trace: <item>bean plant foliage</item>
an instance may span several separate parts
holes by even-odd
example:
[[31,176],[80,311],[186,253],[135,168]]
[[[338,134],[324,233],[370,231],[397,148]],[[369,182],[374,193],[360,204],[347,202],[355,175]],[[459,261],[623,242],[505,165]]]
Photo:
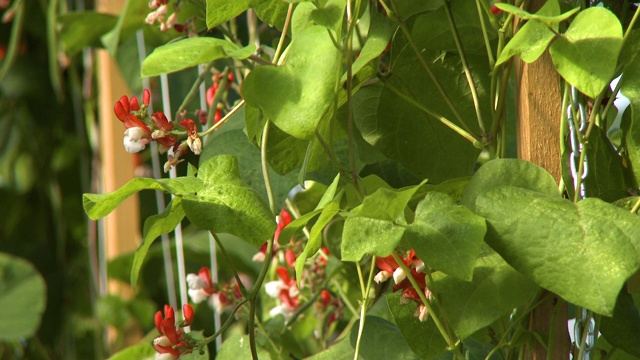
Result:
[[[147,23],[159,22],[174,38],[153,48],[140,65],[142,78],[187,71],[203,63],[206,85],[212,89],[208,108],[199,110],[202,127],[189,106],[180,108],[171,122],[147,111],[150,96],[146,91],[141,104],[126,97],[115,106],[115,115],[126,125],[125,148],[136,151],[153,141],[172,149],[164,169],[177,168],[177,178],[137,178],[111,194],[84,194],[84,208],[91,219],[103,218],[129,196],[142,190],[159,190],[174,197],[163,213],[145,220],[143,242],[135,253],[130,278],[136,289],[145,258],[156,248],[155,239],[181,223],[212,233],[225,254],[219,265],[227,276],[213,283],[206,267],[188,281],[193,304],[214,297],[214,308],[228,319],[219,331],[192,336],[181,328],[191,323],[192,309],[184,309],[183,319],[167,328],[173,309],[156,316],[156,354],[174,358],[199,357],[216,336],[223,336],[222,347],[215,350],[219,359],[253,358],[374,359],[513,359],[535,346],[552,347],[558,333],[530,330],[531,315],[546,297],[559,296],[557,307],[569,305],[570,315],[594,324],[601,337],[596,340],[575,339],[574,356],[583,358],[587,344],[593,357],[621,358],[640,357],[637,273],[640,269],[640,229],[638,180],[640,176],[640,51],[635,3],[575,1],[359,0],[210,0],[202,1],[151,1]],[[563,164],[562,179],[555,179],[543,167],[514,158],[514,63],[543,61],[546,56],[561,79],[561,93],[548,93],[563,100],[562,118],[546,120],[561,123],[561,153],[554,154]],[[253,263],[227,254],[242,246],[254,247],[258,266],[250,275],[237,264]],[[66,29],[91,21],[118,26],[93,14],[63,18]],[[617,109],[613,102],[622,93],[630,99],[629,109]],[[187,104],[196,102],[192,92],[172,95]],[[186,262],[197,268],[208,265],[187,257]],[[125,14],[117,22],[131,25],[132,15]],[[135,350],[153,354],[150,346],[137,345]],[[194,89],[204,79],[193,72]]]

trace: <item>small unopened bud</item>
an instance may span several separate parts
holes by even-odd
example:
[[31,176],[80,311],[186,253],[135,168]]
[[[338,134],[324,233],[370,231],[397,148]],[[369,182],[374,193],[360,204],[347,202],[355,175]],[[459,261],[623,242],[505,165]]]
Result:
[[200,155],[202,152],[202,143],[199,137],[194,138],[190,137],[188,138],[187,139],[187,143],[192,152],[196,155]]

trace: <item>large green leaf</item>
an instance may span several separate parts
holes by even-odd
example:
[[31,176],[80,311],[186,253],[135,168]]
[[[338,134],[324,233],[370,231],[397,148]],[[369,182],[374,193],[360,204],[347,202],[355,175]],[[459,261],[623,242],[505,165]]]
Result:
[[605,339],[614,346],[623,350],[630,354],[640,357],[640,342],[638,342],[638,334],[640,334],[640,313],[630,294],[624,288],[619,295],[614,311],[613,317],[602,317],[600,330]]
[[[555,36],[554,32],[548,26],[541,22],[532,20],[523,25],[509,41],[500,54],[496,63],[497,66],[515,55],[519,56],[524,62],[531,63],[540,57]],[[560,6],[557,0],[547,1],[543,7],[538,11],[536,15],[543,16],[555,16],[560,14]],[[551,24],[551,28],[556,31],[558,30],[558,23]]]
[[566,33],[556,39],[550,48],[550,53],[556,69],[565,80],[585,94],[594,98],[604,89],[608,86],[613,77],[622,43],[622,27],[616,16],[608,10],[602,7],[592,7],[580,12],[571,24]]
[[196,193],[202,188],[203,184],[202,180],[192,177],[181,177],[173,179],[165,179],[137,178],[130,181],[117,190],[106,194],[83,194],[83,204],[85,211],[92,220],[97,220],[107,215],[111,212],[123,201],[128,197],[137,192],[143,190],[160,190],[178,196]]
[[419,204],[416,210],[414,221],[405,233],[406,237],[419,258],[432,268],[468,281],[472,280],[474,265],[479,254],[486,230],[485,220],[471,212],[466,206],[456,205],[453,199],[447,195],[431,191]]
[[[420,16],[416,20],[412,32],[416,38],[417,45],[422,49],[437,50],[458,53],[458,51],[447,15],[444,7],[441,7],[436,10]],[[456,30],[460,38],[462,46],[466,54],[473,53],[479,53],[486,54],[485,42],[483,36],[483,30],[479,18],[476,5],[471,6],[467,0],[455,0],[448,2],[447,6],[449,6],[456,25]],[[495,38],[495,32],[490,31],[486,33],[490,40]]]
[[355,208],[346,220],[344,225],[343,240],[341,246],[342,261],[359,261],[366,253],[381,257],[388,256],[400,242],[405,231],[405,227],[396,223],[405,223],[404,211],[408,203],[421,185],[418,185],[399,190],[395,190],[382,187],[366,197],[361,205]]
[[201,164],[197,175],[204,183],[203,189],[195,195],[188,195],[183,197],[182,205],[187,216],[192,223],[201,228],[217,232],[228,233],[235,235],[255,245],[259,246],[272,236],[275,229],[274,216],[256,192],[242,181],[239,175],[237,158],[229,155],[218,155]]
[[418,305],[414,302],[408,302],[400,300],[400,293],[386,295],[386,300],[390,311],[404,340],[415,354],[422,359],[431,359],[445,352],[447,348],[447,344],[430,316],[425,322],[421,322],[415,314]]
[[207,63],[220,58],[231,57],[238,59],[244,59],[251,55],[255,50],[255,46],[251,45],[241,48],[237,45],[229,41],[221,39],[209,37],[197,37],[195,38],[188,38],[161,46],[156,48],[142,63],[141,75],[144,77],[156,76],[161,74],[174,72],[202,64]]
[[289,47],[286,63],[282,66],[261,66],[254,69],[244,81],[242,94],[247,104],[257,107],[281,129],[288,134],[301,139],[309,139],[313,136],[317,126],[322,117],[333,108],[340,69],[341,54],[334,44],[326,29],[321,26],[311,26],[300,33]]
[[543,287],[562,296],[565,300],[608,316],[612,315],[617,296],[625,281],[640,268],[640,218],[613,205],[594,198],[585,199],[576,204],[567,200],[515,187],[501,187],[479,195],[476,204],[478,213],[487,219],[489,226],[487,241],[508,263]]
[[499,255],[485,245],[482,249],[482,255],[478,258],[471,283],[451,276],[445,276],[439,272],[434,274],[435,283],[432,290],[440,297],[440,301],[449,323],[456,335],[461,338],[466,338],[481,329],[492,324],[496,319],[511,313],[513,309],[528,302],[540,290],[537,285],[507,264]]
[[462,195],[460,203],[468,207],[474,212],[476,208],[476,199],[482,193],[500,186],[512,186],[519,187],[558,197],[560,196],[556,183],[552,176],[544,169],[528,161],[513,159],[497,159],[488,162],[481,167],[471,179]]
[[[382,318],[374,316],[367,316],[365,322],[360,345],[360,353],[363,359],[385,359],[408,360],[413,360],[417,359],[408,346],[398,328],[392,323]],[[354,326],[351,331],[350,338],[351,345],[355,348],[358,334],[358,327]]]
[[[372,89],[363,94],[370,101],[377,103],[377,112],[373,115],[368,110],[374,103],[364,105],[365,112],[361,113],[358,108],[354,108],[354,120],[365,141],[390,159],[399,162],[418,177],[427,178],[436,183],[452,178],[469,175],[476,162],[480,150],[461,136],[420,108],[425,108],[448,119],[457,125],[464,128],[447,104],[444,97],[434,82],[427,74],[411,47],[406,46],[396,59],[392,59],[391,76],[386,80],[387,86],[377,93]],[[444,57],[439,57],[440,52],[426,51],[421,53],[430,66],[445,94],[455,104],[455,109],[471,131],[477,133],[476,111],[470,94],[470,90],[458,56],[449,53]],[[490,118],[489,98],[487,92],[489,85],[487,57],[468,55],[467,59],[478,93],[481,112],[485,120]],[[417,41],[431,35],[417,32],[413,34]]]
[[143,241],[136,251],[131,271],[131,287],[135,290],[139,274],[144,260],[151,245],[155,240],[159,236],[173,231],[176,227],[181,222],[185,215],[181,205],[181,197],[175,197],[160,214],[151,216],[145,220],[143,232]]
[[353,216],[346,219],[344,226],[341,247],[342,261],[359,261],[366,254],[370,254],[381,257],[387,256],[392,252],[402,239],[405,230],[402,226],[395,225],[393,221],[375,219],[366,217]]
[[[206,142],[200,158],[200,163],[204,163],[213,156],[225,154],[232,155],[238,158],[240,175],[243,181],[257,192],[264,201],[268,199],[261,166],[260,150],[251,143],[243,129],[243,114],[242,110],[231,118],[227,124],[219,130],[210,135]],[[289,192],[298,183],[295,171],[284,175],[280,175],[272,169],[268,169],[277,208],[281,208]],[[267,153],[268,159],[288,156],[294,156],[290,149],[281,148],[277,135],[275,141],[277,145],[272,144],[270,135]]]
[[46,286],[44,280],[32,264],[20,258],[0,252],[0,316],[3,320],[0,324],[0,342],[16,342],[32,336],[38,329],[46,304]]

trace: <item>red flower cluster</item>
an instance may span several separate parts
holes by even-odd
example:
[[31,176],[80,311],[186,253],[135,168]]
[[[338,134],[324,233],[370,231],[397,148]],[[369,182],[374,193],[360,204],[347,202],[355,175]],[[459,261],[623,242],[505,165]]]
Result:
[[188,284],[188,293],[191,299],[195,303],[199,303],[204,301],[210,299],[215,310],[221,312],[230,306],[234,305],[236,300],[242,298],[238,284],[233,281],[219,286],[212,281],[210,269],[207,267],[202,267],[197,274],[191,273],[187,275],[186,280]]
[[157,312],[154,319],[156,327],[160,333],[160,336],[156,337],[153,342],[154,349],[157,351],[156,359],[161,359],[174,360],[178,359],[181,355],[190,353],[193,348],[193,344],[192,340],[188,335],[184,333],[183,327],[188,326],[192,323],[194,316],[193,308],[186,303],[183,307],[183,315],[185,319],[180,324],[176,325],[174,310],[171,306],[165,304],[164,311],[164,317],[162,311]]
[[283,266],[279,266],[276,270],[279,280],[269,282],[265,284],[265,292],[271,297],[280,299],[281,303],[270,311],[270,315],[273,317],[281,313],[285,318],[289,318],[295,311],[298,307],[299,303],[299,291],[295,279],[290,276],[287,268]]
[[[418,305],[416,311],[416,315],[421,321],[425,321],[428,315],[427,309],[418,292],[413,286],[402,268],[398,264],[392,255],[382,258],[376,258],[376,265],[382,270],[375,276],[374,280],[379,283],[385,281],[391,277],[393,277],[395,284],[393,288],[394,292],[402,290],[401,300],[404,301],[414,300]],[[405,257],[401,258],[403,264],[410,269],[410,275],[416,282],[428,301],[431,297],[431,293],[426,284],[426,274],[422,272],[425,263],[415,256],[415,252],[412,248]]]
[[144,89],[143,94],[143,104],[141,107],[136,96],[130,98],[123,96],[114,104],[114,112],[117,118],[124,124],[126,129],[123,143],[127,152],[132,153],[136,153],[144,149],[149,142],[154,140],[161,144],[161,152],[165,151],[176,143],[176,137],[166,134],[172,130],[174,126],[160,110],[149,117],[147,110],[150,103],[150,93],[148,89]]

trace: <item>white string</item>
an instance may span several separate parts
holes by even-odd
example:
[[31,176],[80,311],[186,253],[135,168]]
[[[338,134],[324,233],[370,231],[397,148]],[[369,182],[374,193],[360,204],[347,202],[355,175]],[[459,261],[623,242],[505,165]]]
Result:
[[[177,306],[175,283],[173,268],[173,261],[171,255],[169,234],[161,234],[161,240],[163,251],[163,258],[165,270],[165,275],[169,304],[171,307],[176,308]],[[162,178],[157,142],[151,142],[150,148],[152,165],[153,176],[156,180]],[[146,57],[146,50],[143,30],[137,30],[137,43],[140,65]],[[157,209],[159,213],[163,211],[166,205],[162,191],[156,191],[156,199]],[[150,89],[150,82],[148,77],[142,77],[143,88]],[[153,113],[153,104],[149,103],[148,113]]]

